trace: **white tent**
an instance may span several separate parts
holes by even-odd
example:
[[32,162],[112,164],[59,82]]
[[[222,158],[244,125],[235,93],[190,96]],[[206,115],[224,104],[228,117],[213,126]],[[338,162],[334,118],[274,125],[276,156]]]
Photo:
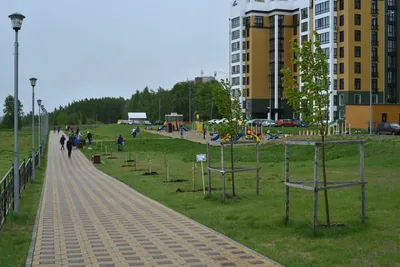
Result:
[[142,112],[129,112],[128,115],[128,119],[131,120],[146,120],[147,118],[147,117],[146,113]]

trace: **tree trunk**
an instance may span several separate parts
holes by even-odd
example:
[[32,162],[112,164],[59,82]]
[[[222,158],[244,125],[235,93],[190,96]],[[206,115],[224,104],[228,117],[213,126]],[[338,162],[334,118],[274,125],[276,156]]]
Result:
[[232,174],[231,172],[232,182],[232,196],[235,197],[235,188],[234,171],[234,158],[233,143],[233,139],[231,139],[231,166]]
[[[326,164],[325,166],[325,137],[326,136],[322,135],[322,161],[323,177],[324,187],[328,186],[327,185]],[[328,197],[328,193],[327,189],[324,190],[325,202],[326,216],[327,226],[330,227],[330,221],[329,206]]]

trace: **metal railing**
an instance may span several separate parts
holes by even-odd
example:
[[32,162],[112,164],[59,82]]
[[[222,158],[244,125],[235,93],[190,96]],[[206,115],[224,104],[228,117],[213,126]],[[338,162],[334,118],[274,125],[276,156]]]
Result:
[[[0,229],[1,229],[10,211],[13,210],[14,194],[14,169],[12,165],[5,175],[0,181]],[[32,160],[31,155],[28,160],[24,159],[22,163],[20,164],[19,169],[19,175],[20,183],[19,181],[20,189],[19,187],[20,196],[21,198],[21,193],[25,190],[27,186],[29,181],[32,177]],[[36,152],[35,157],[35,168],[37,168],[39,160],[40,152],[44,150],[44,146],[41,145],[38,152]]]

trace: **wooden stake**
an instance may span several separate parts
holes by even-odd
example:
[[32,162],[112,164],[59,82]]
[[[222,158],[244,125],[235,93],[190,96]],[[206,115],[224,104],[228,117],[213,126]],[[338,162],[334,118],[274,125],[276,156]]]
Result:
[[[366,220],[366,214],[365,195],[365,184],[362,184],[361,187],[361,207],[362,223],[365,224]],[[360,145],[360,163],[361,181],[363,182],[365,181],[364,162],[364,145],[362,142]]]
[[259,161],[259,145],[257,142],[256,147],[256,158],[257,162],[256,179],[256,195],[259,196],[260,179],[259,174],[259,167],[260,169],[259,164],[260,166]]
[[315,147],[314,172],[314,206],[313,223],[314,233],[316,233],[318,226],[318,182],[319,162],[319,147],[317,144]]
[[225,176],[224,159],[224,147],[225,146],[221,145],[221,171],[223,187],[223,199],[225,202],[226,198],[226,183]]
[[[289,163],[289,145],[286,144],[285,147],[285,180],[288,184],[290,182]],[[287,184],[286,186],[286,190],[285,205],[285,224],[287,225],[289,221],[289,212],[290,194],[290,188]]]
[[210,162],[210,145],[208,142],[207,147],[207,160],[208,168],[207,167],[208,171],[208,195],[211,196],[211,171],[209,169],[211,167]]

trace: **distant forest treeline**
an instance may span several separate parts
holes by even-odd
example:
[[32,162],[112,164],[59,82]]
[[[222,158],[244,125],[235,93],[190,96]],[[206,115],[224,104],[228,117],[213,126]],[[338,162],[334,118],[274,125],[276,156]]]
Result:
[[[74,101],[66,106],[54,109],[50,114],[50,124],[55,125],[94,124],[95,122],[104,123],[115,123],[120,119],[127,119],[128,112],[146,112],[148,119],[154,121],[159,119],[164,120],[166,114],[173,112],[183,114],[185,122],[189,120],[189,95],[191,95],[191,107],[192,119],[193,121],[198,113],[200,115],[200,119],[207,120],[211,118],[219,118],[219,114],[216,106],[212,100],[212,87],[220,85],[216,81],[197,84],[189,81],[176,84],[171,90],[160,88],[154,90],[146,87],[141,91],[136,91],[129,100],[121,97],[110,97],[91,99],[86,99],[78,101]],[[22,125],[26,126],[31,124],[31,114],[27,113],[22,120]]]

